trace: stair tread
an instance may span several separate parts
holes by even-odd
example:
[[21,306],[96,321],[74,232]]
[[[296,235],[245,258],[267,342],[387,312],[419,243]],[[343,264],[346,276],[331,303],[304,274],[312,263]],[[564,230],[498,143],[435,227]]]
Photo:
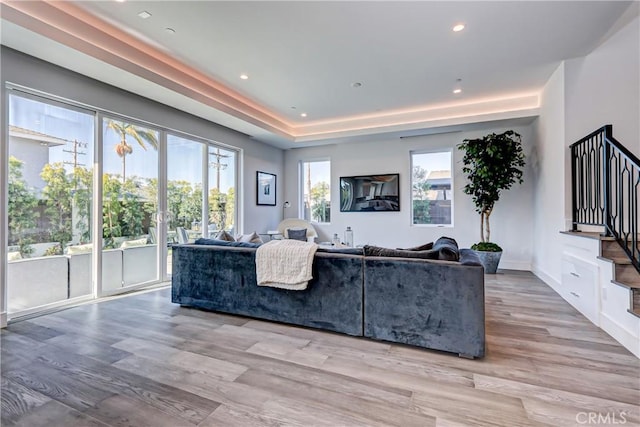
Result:
[[639,318],[640,318],[640,310],[637,309],[635,310],[628,309],[627,311],[631,314]]
[[606,236],[602,233],[598,232],[578,231],[561,231],[561,234],[564,234],[579,237],[599,240],[608,241],[615,241],[615,238],[611,236]]
[[633,289],[640,289],[640,283],[627,283],[616,280],[611,280],[612,283],[626,288]]
[[599,259],[612,262],[619,265],[631,265],[631,260],[624,256],[611,256],[603,255],[598,257]]

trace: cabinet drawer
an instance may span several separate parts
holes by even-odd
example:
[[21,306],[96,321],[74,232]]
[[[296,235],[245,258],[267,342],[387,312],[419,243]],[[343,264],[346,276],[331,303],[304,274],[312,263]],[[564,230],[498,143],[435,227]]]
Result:
[[598,266],[587,262],[581,259],[566,253],[563,255],[562,270],[562,282],[564,294],[563,297],[575,307],[579,311],[595,324],[598,324],[598,285],[599,275]]

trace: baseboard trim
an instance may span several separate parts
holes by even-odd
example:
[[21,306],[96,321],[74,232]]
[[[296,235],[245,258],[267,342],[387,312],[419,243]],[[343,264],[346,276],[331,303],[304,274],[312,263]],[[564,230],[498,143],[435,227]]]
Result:
[[5,328],[7,325],[7,318],[8,320],[7,312],[4,312],[0,313],[0,328]]
[[523,261],[517,261],[501,260],[499,266],[500,269],[516,270],[525,271],[531,271],[531,265],[529,262]]
[[562,287],[560,282],[536,266],[533,266],[532,271],[534,275],[535,275],[549,286],[557,293],[561,295],[560,291]]
[[640,359],[640,337],[635,336],[607,315],[601,312],[600,315],[600,327],[608,334],[621,344],[633,354]]

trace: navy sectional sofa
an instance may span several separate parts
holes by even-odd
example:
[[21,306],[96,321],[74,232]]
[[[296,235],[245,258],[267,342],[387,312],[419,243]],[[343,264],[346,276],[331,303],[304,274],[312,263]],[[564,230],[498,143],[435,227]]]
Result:
[[459,261],[444,261],[425,259],[357,255],[357,250],[350,253],[316,252],[313,265],[313,278],[305,291],[294,291],[257,286],[255,260],[256,248],[194,244],[173,246],[172,301],[181,305],[310,327],[456,353],[465,357],[483,357],[485,349],[484,271],[474,251],[461,249]]

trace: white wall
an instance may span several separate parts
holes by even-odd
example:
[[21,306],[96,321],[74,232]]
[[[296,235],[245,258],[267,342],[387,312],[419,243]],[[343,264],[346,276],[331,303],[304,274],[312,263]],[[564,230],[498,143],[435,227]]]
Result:
[[569,60],[565,63],[566,119],[566,137],[569,141],[574,142],[605,124],[612,124],[614,137],[640,158],[640,18],[638,16],[586,57]]
[[566,191],[565,186],[565,159],[567,155],[567,144],[565,138],[565,98],[564,83],[565,79],[564,64],[561,64],[551,77],[545,86],[541,96],[540,117],[534,122],[535,144],[531,161],[533,172],[534,201],[533,228],[533,271],[545,280],[551,286],[561,283],[561,262],[562,248],[560,232],[568,227],[565,222]]
[[535,200],[533,269],[536,273],[551,285],[560,281],[560,255],[563,249],[557,232],[570,229],[571,213],[570,160],[569,145],[605,124],[612,124],[615,137],[635,154],[640,156],[640,20],[637,16],[586,57],[566,61],[559,67],[546,84],[541,99],[540,115],[534,126],[536,145],[534,151]]
[[[228,145],[240,149],[242,160],[239,187],[243,189],[239,224],[247,233],[255,230],[259,232],[274,228],[282,217],[281,199],[278,197],[279,206],[271,207],[257,206],[255,198],[256,184],[256,171],[260,170],[276,174],[279,178],[277,186],[278,194],[282,194],[283,170],[284,158],[283,151],[253,140],[248,136],[219,125],[111,86],[2,46],[0,53],[3,121],[7,119],[5,85],[11,83],[77,102],[106,111],[114,112],[150,123]],[[6,178],[5,168],[7,148],[7,126],[3,124],[4,138],[0,139],[0,159],[3,182]],[[0,232],[0,260],[6,259],[4,246],[7,239],[5,217]],[[4,293],[0,302],[3,316],[6,311],[6,298]],[[3,270],[0,279],[6,274]],[[4,278],[0,284],[7,283]],[[4,205],[2,211],[6,212]]]
[[[502,128],[484,129],[471,132],[461,132],[408,138],[293,149],[285,152],[285,173],[287,180],[285,187],[285,199],[293,204],[286,216],[296,216],[299,203],[298,194],[298,165],[300,161],[327,158],[331,159],[331,224],[317,225],[320,241],[329,241],[334,232],[343,237],[346,226],[351,226],[354,231],[354,244],[372,244],[389,247],[407,247],[432,241],[443,235],[455,238],[461,246],[468,247],[479,240],[479,215],[475,212],[471,198],[462,192],[465,181],[461,171],[462,152],[454,149],[454,227],[440,227],[412,226],[410,214],[411,197],[410,150],[450,149],[466,138],[480,137],[488,133],[513,129],[522,135],[527,161],[533,144],[530,126],[506,126]],[[503,193],[491,217],[492,240],[504,247],[501,268],[530,269],[532,245],[533,199],[533,181],[530,166],[526,166],[523,184]],[[339,176],[379,174],[400,173],[400,212],[339,212]]]

